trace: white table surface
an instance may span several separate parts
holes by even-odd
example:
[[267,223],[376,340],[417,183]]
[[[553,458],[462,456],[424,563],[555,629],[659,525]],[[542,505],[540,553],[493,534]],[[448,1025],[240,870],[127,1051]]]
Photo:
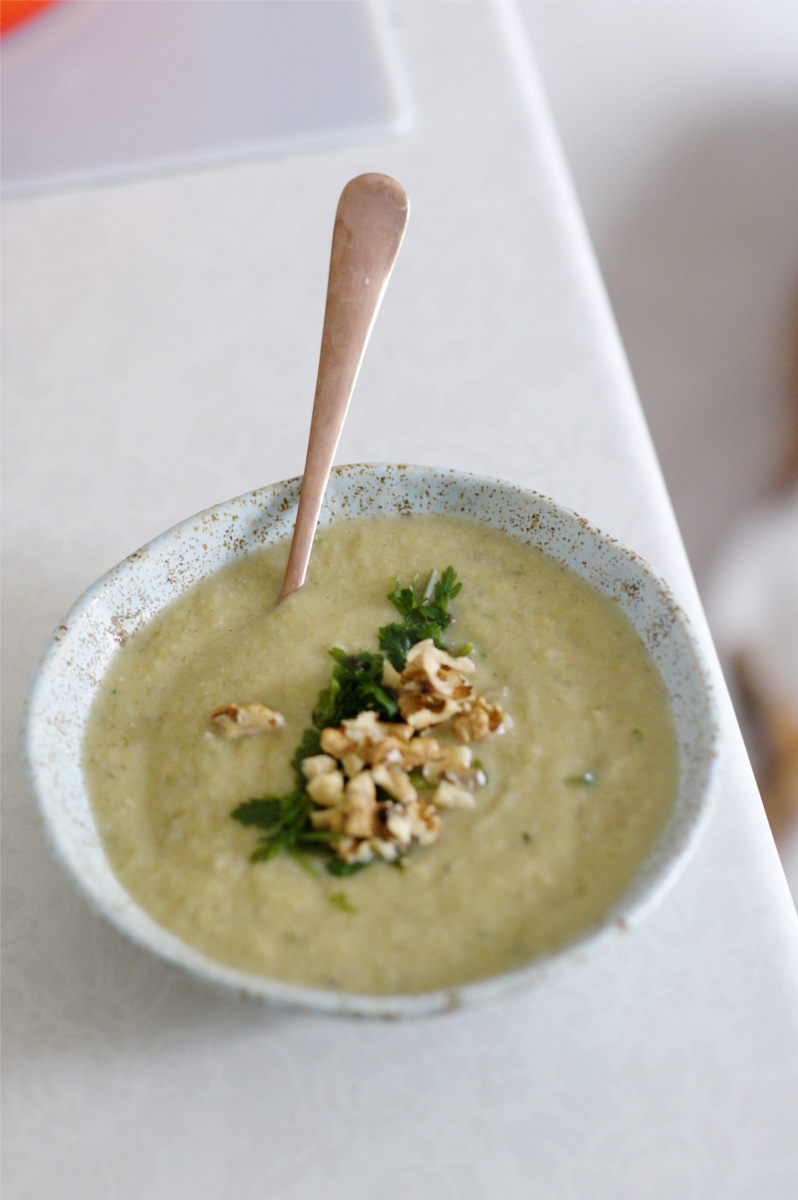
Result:
[[414,131],[397,141],[10,202],[3,212],[5,461],[4,886],[5,1200],[347,1198],[456,1200],[785,1198],[798,1194],[798,922],[764,819],[730,706],[722,690],[727,759],[722,795],[700,849],[665,904],[626,942],[555,983],[475,1011],[409,1023],[375,1024],[278,1013],[201,987],[130,945],[91,912],[49,856],[18,760],[18,720],[26,684],[47,636],[76,596],[114,562],[164,528],[218,500],[301,471],[315,374],[334,205],[345,180],[365,170],[382,170],[402,180],[413,202],[408,234],[372,340],[340,448],[339,461],[400,460],[447,464],[513,479],[555,496],[640,552],[668,579],[713,654],[700,606],[630,377],[531,65],[513,31],[516,10],[503,4],[400,3],[391,7],[417,115]]

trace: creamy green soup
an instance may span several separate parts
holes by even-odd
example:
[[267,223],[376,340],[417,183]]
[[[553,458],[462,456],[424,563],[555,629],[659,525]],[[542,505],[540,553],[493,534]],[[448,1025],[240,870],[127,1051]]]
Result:
[[[345,520],[320,531],[305,587],[276,606],[289,544],[260,549],[198,584],[127,641],[113,659],[90,716],[84,747],[84,768],[97,824],[113,868],[123,885],[157,921],[200,951],[228,965],[294,983],[369,993],[426,991],[472,980],[525,964],[600,920],[648,854],[668,818],[677,787],[678,752],[665,686],[651,658],[618,604],[536,549],[465,518],[435,516]],[[404,579],[452,564],[463,584],[446,638],[452,651],[471,642],[477,690],[503,689],[511,727],[473,745],[488,779],[471,809],[446,812],[438,842],[411,850],[400,870],[379,861],[345,880],[307,869],[285,853],[263,863],[250,863],[257,836],[229,816],[242,801],[292,789],[291,757],[333,667],[328,648],[377,651],[377,629],[397,617],[386,598],[393,575]],[[286,717],[277,731],[230,742],[217,735],[209,714],[230,703],[262,702]]]

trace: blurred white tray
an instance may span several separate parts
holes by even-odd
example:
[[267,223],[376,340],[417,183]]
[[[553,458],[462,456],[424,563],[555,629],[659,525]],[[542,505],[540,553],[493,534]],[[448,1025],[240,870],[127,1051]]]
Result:
[[372,0],[330,3],[325,0],[184,0],[170,3],[133,0],[67,0],[14,31],[2,44],[2,193],[104,181],[122,176],[288,151],[312,149],[401,133],[410,124],[410,110],[383,8]]

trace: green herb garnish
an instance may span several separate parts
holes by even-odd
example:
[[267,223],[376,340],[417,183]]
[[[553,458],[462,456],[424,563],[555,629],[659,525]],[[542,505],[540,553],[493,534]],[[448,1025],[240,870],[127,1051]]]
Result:
[[333,671],[331,685],[320,694],[312,715],[313,722],[318,730],[339,725],[342,720],[352,718],[365,710],[371,710],[391,721],[398,715],[399,710],[394,693],[382,686],[383,656],[362,651],[357,655],[348,655],[337,647],[328,651],[338,664]]
[[320,728],[308,728],[304,732],[293,757],[291,764],[295,771],[300,782],[304,785],[304,777],[301,771],[301,763],[305,758],[315,756],[321,752],[320,733]]
[[402,622],[394,622],[379,629],[379,646],[386,654],[393,667],[399,672],[404,668],[408,650],[417,642],[430,638],[439,649],[446,649],[442,634],[452,620],[448,610],[448,603],[461,591],[461,583],[456,581],[456,573],[450,565],[438,579],[437,571],[432,571],[423,587],[419,589],[418,576],[414,577],[412,585],[401,589],[397,579],[392,580],[393,588],[387,597],[403,618]]
[[283,811],[283,798],[270,797],[252,800],[241,804],[233,811],[234,818],[244,825],[254,826],[267,830],[272,828],[280,821]]
[[317,729],[307,729],[291,761],[295,776],[295,788],[284,796],[270,796],[250,800],[239,805],[232,811],[231,816],[243,825],[256,827],[263,831],[261,842],[250,857],[252,862],[267,861],[282,850],[293,852],[301,848],[318,849],[319,843],[328,844],[336,835],[323,831],[314,831],[308,817],[315,805],[305,789],[305,781],[300,765],[303,759],[320,752],[320,735]]
[[295,791],[283,797],[269,797],[247,801],[232,811],[231,817],[248,826],[254,826],[264,831],[261,842],[251,856],[253,862],[266,861],[282,850],[292,850],[297,848],[306,826],[314,803],[304,790],[297,787]]
[[345,913],[356,914],[358,910],[348,899],[344,892],[339,892],[331,894],[328,898],[330,903]]
[[591,772],[586,772],[581,775],[574,775],[566,777],[564,781],[568,785],[572,786],[589,787],[594,786],[597,782],[597,778],[595,774]]
[[[349,655],[337,646],[328,651],[335,662],[330,685],[320,693],[312,714],[313,727],[305,730],[291,762],[295,775],[294,789],[285,795],[251,799],[237,806],[230,815],[243,825],[260,829],[262,837],[251,857],[252,862],[268,861],[281,851],[289,852],[302,867],[314,871],[305,853],[327,854],[326,871],[337,877],[348,877],[363,869],[366,864],[345,862],[334,855],[334,843],[342,835],[314,829],[310,817],[316,806],[306,790],[306,781],[300,765],[304,759],[321,753],[320,732],[369,709],[390,722],[399,716],[396,691],[382,684],[384,656],[361,650],[357,655]],[[441,635],[451,620],[447,605],[462,589],[453,569],[448,566],[439,579],[436,570],[431,572],[423,588],[419,590],[417,576],[410,586],[402,589],[394,577],[388,598],[404,619],[379,630],[379,643],[396,670],[403,669],[408,649],[417,642],[431,637],[438,647],[444,649]]]
[[337,877],[348,877],[353,875],[364,869],[367,864],[363,863],[348,863],[339,858],[335,857],[330,859],[327,864],[327,872]]

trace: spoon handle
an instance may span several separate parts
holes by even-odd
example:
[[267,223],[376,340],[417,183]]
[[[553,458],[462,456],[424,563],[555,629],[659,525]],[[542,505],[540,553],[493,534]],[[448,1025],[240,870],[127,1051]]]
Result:
[[350,181],[343,190],[336,213],[321,350],[306,462],[291,549],[280,599],[303,586],[319,515],[338,441],[370,333],[404,235],[410,205],[405,192],[396,181],[382,174],[364,174]]

